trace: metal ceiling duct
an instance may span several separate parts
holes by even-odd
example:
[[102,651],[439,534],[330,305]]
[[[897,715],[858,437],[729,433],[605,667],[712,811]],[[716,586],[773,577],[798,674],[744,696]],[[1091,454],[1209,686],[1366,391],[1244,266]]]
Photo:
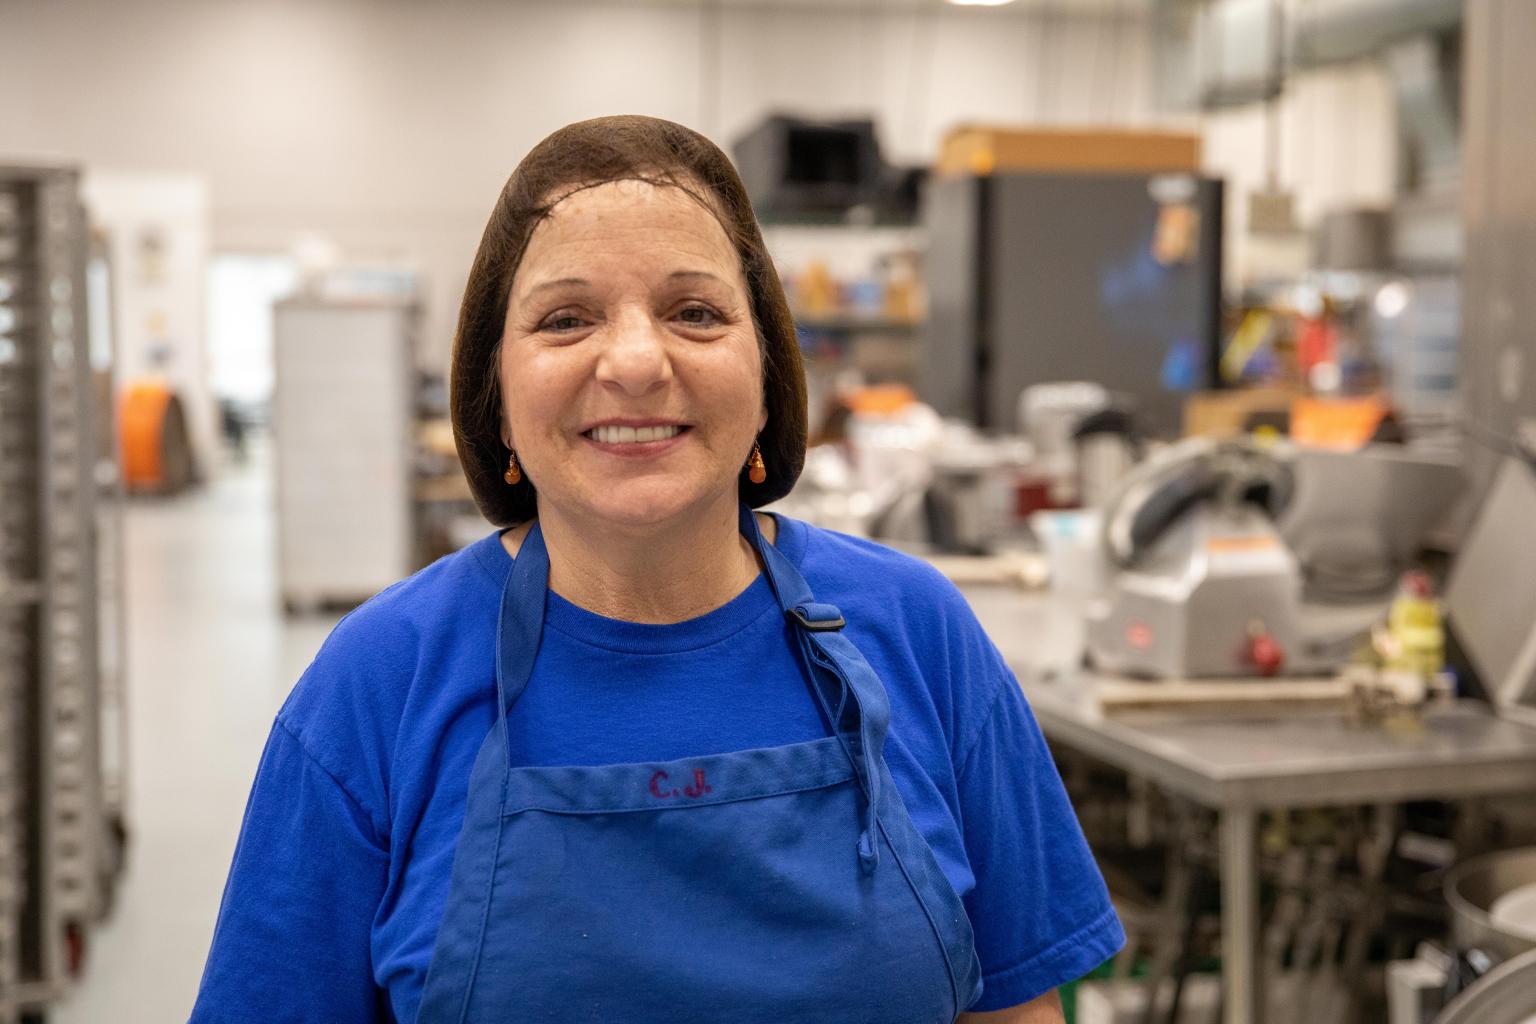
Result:
[[[1216,0],[1201,9],[1196,27],[1201,54],[1197,94],[1203,107],[1209,108],[1244,104],[1277,95],[1286,73],[1381,55],[1415,39],[1432,39],[1457,30],[1463,18],[1462,0],[1330,0],[1308,4],[1286,19],[1277,0]],[[1163,9],[1165,24],[1174,23],[1183,6],[1168,3]]]
[[1377,53],[1404,37],[1448,31],[1460,25],[1463,15],[1463,0],[1333,0],[1329,3],[1316,3],[1305,6],[1296,16],[1291,41],[1290,66],[1304,68],[1359,59]]
[[1385,55],[1397,102],[1399,133],[1409,148],[1409,157],[1401,169],[1399,185],[1404,192],[1435,192],[1453,188],[1460,179],[1460,71],[1459,45],[1446,45],[1444,38],[1423,34],[1393,43]]

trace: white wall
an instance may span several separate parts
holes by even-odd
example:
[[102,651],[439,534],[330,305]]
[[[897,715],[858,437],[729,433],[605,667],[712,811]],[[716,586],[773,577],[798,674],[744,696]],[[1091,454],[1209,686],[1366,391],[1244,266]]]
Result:
[[[1278,185],[1295,195],[1298,220],[1309,227],[1328,211],[1345,206],[1388,206],[1393,200],[1396,177],[1396,109],[1390,80],[1381,62],[1370,61],[1302,73],[1289,82],[1280,104]],[[1264,106],[1255,104],[1206,116],[1201,122],[1206,169],[1227,179],[1227,267],[1229,284],[1306,268],[1309,256],[1307,240],[1299,237],[1292,245],[1268,243],[1247,237],[1247,196],[1266,187],[1266,120]]]
[[92,170],[82,181],[82,193],[94,226],[106,232],[112,269],[112,310],[117,382],[157,376],[171,383],[181,398],[187,416],[194,454],[200,468],[209,471],[217,454],[217,415],[204,336],[205,280],[209,240],[209,196],[205,182],[195,175],[122,174]]
[[[208,182],[213,251],[283,252],[306,230],[331,235],[347,258],[418,267],[427,282],[426,362],[445,362],[465,273],[495,193],[521,155],[544,134],[574,119],[622,111],[648,113],[688,122],[725,144],[771,109],[822,115],[875,114],[888,155],[902,162],[928,162],[947,128],[960,121],[1143,124],[1154,123],[1151,36],[1144,8],[1128,4],[1116,18],[1094,15],[1088,5],[986,10],[869,4],[826,7],[643,1],[542,3],[507,0],[0,0],[0,157],[51,154],[106,170],[193,173]],[[1343,202],[1386,202],[1392,194],[1394,118],[1389,83],[1378,65],[1309,72],[1292,83],[1283,104],[1281,185],[1294,191],[1304,220]],[[1275,253],[1244,238],[1247,194],[1264,180],[1262,110],[1252,107],[1182,122],[1205,131],[1208,169],[1229,177],[1229,269],[1235,282],[1275,265]]]
[[1152,116],[1150,40],[1141,13],[1115,19],[1060,13],[877,7],[827,9],[641,2],[528,3],[509,0],[0,0],[0,157],[50,155],[109,170],[193,173],[208,181],[214,251],[283,251],[304,230],[330,234],[349,259],[416,265],[428,278],[427,361],[445,362],[465,272],[495,194],[522,154],[543,135],[569,121],[605,113],[641,112],[684,121],[726,143],[770,109],[825,115],[874,112],[892,158],[927,162],[946,128],[959,121],[1144,123]]
[[295,292],[300,278],[294,261],[283,257],[227,252],[216,256],[209,262],[207,336],[211,389],[217,397],[231,399],[249,407],[270,400],[274,384],[273,304],[278,300]]

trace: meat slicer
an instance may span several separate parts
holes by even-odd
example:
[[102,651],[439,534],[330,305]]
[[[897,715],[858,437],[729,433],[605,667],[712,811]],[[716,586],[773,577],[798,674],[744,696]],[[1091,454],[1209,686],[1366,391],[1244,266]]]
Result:
[[1351,453],[1298,449],[1288,444],[1197,438],[1178,443],[1139,465],[1124,479],[1104,510],[1101,549],[1106,566],[1104,590],[1087,604],[1087,658],[1096,668],[1118,674],[1164,678],[1225,678],[1330,672],[1343,664],[1389,604],[1399,571],[1442,517],[1456,493],[1460,472],[1453,458],[1382,445]]

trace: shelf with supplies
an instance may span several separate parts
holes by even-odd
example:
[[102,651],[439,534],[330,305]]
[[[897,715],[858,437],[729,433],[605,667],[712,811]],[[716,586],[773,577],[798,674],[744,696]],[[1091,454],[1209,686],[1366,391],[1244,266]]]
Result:
[[765,226],[765,240],[772,252],[806,357],[814,375],[829,378],[854,372],[867,382],[911,382],[927,332],[927,299],[922,264],[926,236],[915,224],[888,226],[849,223],[838,226]]
[[428,378],[423,385],[422,392],[436,394],[439,399],[422,404],[415,426],[413,496],[416,562],[423,566],[484,535],[490,527],[479,511],[458,457],[451,421],[442,407],[447,403],[440,381]]
[[875,317],[864,317],[853,314],[834,314],[815,316],[795,316],[796,328],[802,332],[845,335],[861,333],[878,334],[896,337],[917,337],[921,335],[925,326],[922,322]]
[[413,488],[414,500],[420,503],[447,503],[473,505],[473,496],[467,480],[462,473],[451,475],[421,477],[416,480]]
[[427,416],[418,420],[415,434],[416,452],[413,494],[417,503],[460,503],[471,509],[475,506],[473,496],[459,462],[450,419],[442,416]]

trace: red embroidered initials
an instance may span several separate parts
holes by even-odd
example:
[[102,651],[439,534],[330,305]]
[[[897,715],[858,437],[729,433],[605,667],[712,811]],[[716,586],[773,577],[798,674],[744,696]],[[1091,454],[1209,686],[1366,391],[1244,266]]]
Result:
[[707,784],[704,769],[695,769],[693,783],[681,790],[668,787],[669,775],[664,771],[658,771],[650,778],[649,789],[652,796],[661,799],[671,799],[680,795],[695,799],[712,792],[712,787]]
[[703,770],[695,769],[694,774],[694,785],[684,788],[684,795],[694,799],[706,794],[712,792],[712,788],[705,782],[705,774]]

